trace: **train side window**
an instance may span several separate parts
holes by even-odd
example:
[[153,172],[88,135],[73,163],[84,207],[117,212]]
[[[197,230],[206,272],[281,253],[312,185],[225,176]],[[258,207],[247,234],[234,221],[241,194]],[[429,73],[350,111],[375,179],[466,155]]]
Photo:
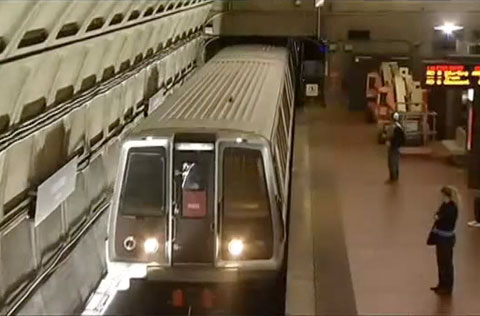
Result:
[[287,71],[287,74],[286,87],[288,98],[289,103],[288,104],[289,108],[292,108],[294,102],[293,89],[293,85],[291,77],[291,73],[288,69]]
[[278,141],[276,141],[275,149],[278,154],[276,155],[275,162],[276,162],[275,164],[277,169],[278,179],[279,177],[279,181],[282,185],[281,186],[282,193],[283,191],[283,186],[285,175],[284,171],[282,168],[282,164],[281,157],[280,148],[278,144]]
[[282,96],[282,106],[285,117],[286,129],[287,140],[288,140],[290,136],[291,116],[291,109],[289,106],[289,102],[286,87],[285,85]]
[[[240,259],[255,260],[272,258],[273,252],[273,233],[270,200],[263,158],[261,151],[254,149],[229,147],[223,151],[223,189],[222,238],[227,246],[229,241],[235,238],[241,238],[247,246],[246,252]],[[227,247],[222,248],[223,257],[228,259],[229,255]]]
[[165,156],[165,148],[161,147],[147,147],[143,148],[133,148],[129,150],[119,204],[119,213],[126,216],[163,216],[165,212],[165,199],[166,193],[165,178],[166,174],[165,169],[166,165]]
[[276,136],[276,141],[279,152],[280,158],[280,165],[283,172],[285,174],[286,169],[287,157],[287,142],[286,129],[282,115],[279,115],[277,123]]
[[[285,146],[287,142],[288,137],[287,132],[288,131],[287,126],[288,124],[286,114],[284,108],[283,100],[282,100],[279,107],[279,111],[278,116],[279,114],[278,122],[279,122],[277,127],[277,131],[281,137],[280,139],[282,147],[282,155]],[[283,129],[283,133],[282,131],[281,129]]]
[[292,55],[289,59],[288,71],[292,77],[292,73],[293,75],[295,71],[294,70],[294,61],[292,57]]
[[277,190],[278,197],[282,200],[283,200],[283,176],[281,175],[281,171],[279,165],[278,159],[278,155],[277,155],[273,157],[273,161],[275,174],[275,178],[276,182]]

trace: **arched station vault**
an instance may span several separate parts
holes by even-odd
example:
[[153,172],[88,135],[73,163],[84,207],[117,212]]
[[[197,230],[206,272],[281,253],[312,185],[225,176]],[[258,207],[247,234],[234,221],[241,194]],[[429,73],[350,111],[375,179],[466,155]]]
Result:
[[[105,272],[105,255],[106,221],[109,196],[115,173],[120,137],[143,118],[151,99],[170,93],[195,69],[196,59],[203,47],[201,33],[211,7],[211,0],[139,1],[54,1],[0,1],[0,314],[73,314],[82,306]],[[74,192],[40,224],[35,226],[35,198],[38,186],[77,156],[79,162]]]

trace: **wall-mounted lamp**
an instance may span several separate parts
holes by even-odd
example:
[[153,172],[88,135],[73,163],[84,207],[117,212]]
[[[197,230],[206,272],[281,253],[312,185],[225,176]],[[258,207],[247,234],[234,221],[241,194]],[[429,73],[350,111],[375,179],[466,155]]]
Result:
[[460,26],[453,23],[447,22],[446,22],[442,25],[434,27],[435,30],[440,31],[447,35],[451,35],[456,31],[462,30],[465,28],[462,26]]
[[295,0],[294,2],[295,6],[300,6],[302,4],[302,0]]

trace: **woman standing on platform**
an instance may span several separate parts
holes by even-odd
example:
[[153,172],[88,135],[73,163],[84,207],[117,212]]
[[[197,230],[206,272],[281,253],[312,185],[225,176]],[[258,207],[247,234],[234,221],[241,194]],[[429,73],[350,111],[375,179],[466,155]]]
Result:
[[458,216],[458,209],[460,201],[459,193],[454,187],[446,186],[441,189],[443,201],[439,209],[435,215],[435,222],[427,242],[430,245],[436,245],[436,254],[437,260],[439,281],[437,286],[430,288],[438,294],[451,294],[453,287],[454,278],[453,255],[453,249],[456,240],[455,235],[455,227]]

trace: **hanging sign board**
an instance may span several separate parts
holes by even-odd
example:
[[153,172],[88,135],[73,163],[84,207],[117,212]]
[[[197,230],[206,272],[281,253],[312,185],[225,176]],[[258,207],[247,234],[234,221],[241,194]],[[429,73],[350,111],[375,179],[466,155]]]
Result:
[[78,157],[75,157],[38,187],[34,223],[36,227],[44,220],[75,190],[78,161]]
[[430,87],[434,86],[445,87],[471,87],[480,86],[480,65],[454,64],[428,64],[425,69],[425,85]]

